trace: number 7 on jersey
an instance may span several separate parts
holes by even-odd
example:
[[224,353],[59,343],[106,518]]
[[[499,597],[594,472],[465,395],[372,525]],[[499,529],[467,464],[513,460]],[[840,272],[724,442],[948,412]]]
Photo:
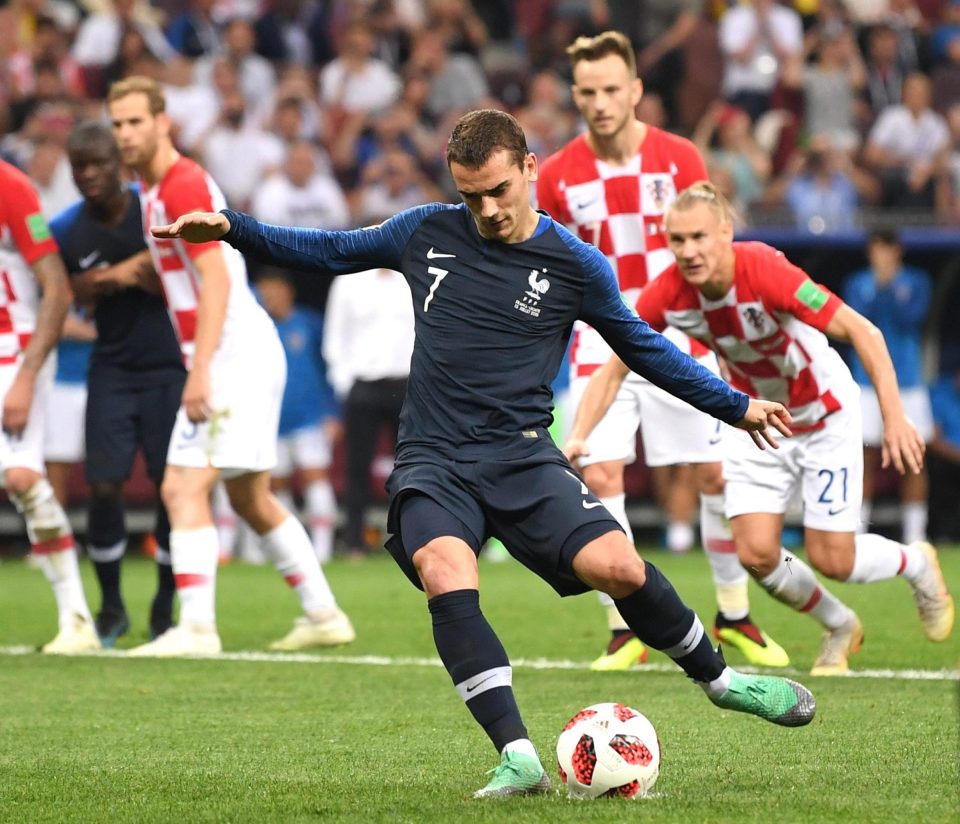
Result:
[[436,276],[424,301],[424,312],[428,312],[428,307],[433,298],[436,291],[441,282],[450,271],[433,266],[429,266],[427,270],[428,274],[432,274]]

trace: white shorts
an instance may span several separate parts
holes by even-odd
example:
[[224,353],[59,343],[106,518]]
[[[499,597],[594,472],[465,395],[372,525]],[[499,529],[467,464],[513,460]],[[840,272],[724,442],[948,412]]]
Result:
[[726,449],[723,470],[725,481],[725,513],[728,518],[751,513],[787,513],[797,492],[803,500],[803,526],[830,532],[855,532],[859,526],[862,497],[863,462],[860,412],[854,401],[826,418],[824,428],[778,440],[781,448],[760,450],[745,431],[732,433],[725,439]]
[[[586,441],[591,455],[579,460],[582,466],[606,461],[621,460],[628,464],[636,459],[636,431],[640,428],[646,466],[654,467],[679,464],[720,462],[723,457],[723,422],[700,411],[634,373],[630,373],[624,381],[611,407]],[[576,409],[589,381],[589,377],[576,377],[570,387],[572,408]],[[716,356],[712,354],[697,360],[715,374],[719,372]]]
[[322,424],[295,431],[278,439],[277,446],[277,461],[272,474],[279,478],[286,478],[292,475],[295,469],[328,469],[332,461],[332,450],[330,441]]
[[[924,442],[932,441],[934,431],[934,425],[928,388],[923,386],[899,390],[905,413],[915,425]],[[872,386],[861,386],[862,421],[863,425],[863,442],[866,446],[881,447],[883,442],[883,422],[876,393]]]
[[85,417],[87,398],[87,385],[80,383],[62,383],[54,382],[47,396],[44,441],[44,453],[46,461],[62,463],[78,463],[85,459]]
[[[45,474],[44,448],[44,434],[47,403],[47,396],[51,389],[55,370],[55,358],[49,358],[38,374],[34,386],[34,394],[28,417],[27,426],[19,437],[10,436],[0,430],[0,474],[12,468],[27,468]],[[19,370],[19,363],[0,366],[0,397],[5,397]]]
[[273,469],[277,459],[276,445],[281,403],[286,377],[286,363],[279,337],[258,334],[243,356],[222,357],[222,350],[218,350],[212,361],[210,369],[213,416],[202,424],[191,424],[182,405],[178,411],[167,456],[168,465],[188,467],[217,467],[227,477]]

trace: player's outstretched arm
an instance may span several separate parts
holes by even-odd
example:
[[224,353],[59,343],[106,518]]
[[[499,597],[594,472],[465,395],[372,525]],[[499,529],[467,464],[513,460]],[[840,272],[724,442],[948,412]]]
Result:
[[163,239],[182,239],[192,243],[200,243],[217,241],[224,237],[231,229],[231,223],[223,213],[198,211],[184,214],[171,224],[150,227],[150,231],[155,237]]
[[577,410],[574,423],[563,447],[563,451],[568,460],[575,462],[579,457],[589,455],[589,449],[585,441],[612,404],[629,370],[625,363],[614,355],[591,376]]
[[781,404],[764,400],[750,399],[746,412],[743,418],[733,425],[748,432],[758,448],[765,449],[764,441],[773,448],[780,448],[772,429],[776,429],[783,437],[792,437],[792,432],[789,427],[792,420],[789,410]]
[[882,452],[882,466],[886,467],[892,464],[900,474],[921,472],[924,460],[925,444],[916,428],[906,415],[903,408],[894,367],[881,332],[874,324],[848,306],[842,305],[830,321],[825,332],[836,339],[852,344],[875,388],[884,424]]

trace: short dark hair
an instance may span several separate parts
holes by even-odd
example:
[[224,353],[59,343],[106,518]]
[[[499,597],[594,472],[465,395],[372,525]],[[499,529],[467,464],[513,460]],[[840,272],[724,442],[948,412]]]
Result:
[[113,155],[119,158],[119,149],[110,126],[100,121],[94,120],[86,120],[75,126],[70,133],[67,143],[67,152],[84,149],[94,144],[103,144],[109,147]]
[[482,109],[469,112],[461,117],[454,126],[448,142],[446,156],[448,168],[453,162],[470,169],[478,169],[484,165],[496,151],[504,149],[509,152],[518,166],[522,166],[529,153],[523,129],[514,117],[503,111],[491,109]]
[[637,76],[637,67],[635,53],[628,37],[621,32],[612,30],[603,32],[593,37],[583,36],[579,37],[565,50],[570,62],[571,68],[575,68],[579,61],[597,61],[611,54],[619,56],[626,64],[631,76]]
[[899,230],[892,226],[880,226],[871,230],[868,237],[868,244],[876,243],[875,242],[890,246],[901,246]]

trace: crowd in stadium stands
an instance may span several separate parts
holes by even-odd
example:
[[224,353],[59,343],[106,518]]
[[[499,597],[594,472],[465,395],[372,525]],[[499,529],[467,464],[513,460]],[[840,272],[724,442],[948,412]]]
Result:
[[[432,199],[457,199],[444,164],[445,141],[456,118],[469,109],[488,106],[513,111],[527,133],[531,150],[544,159],[583,129],[570,98],[570,70],[564,49],[577,36],[616,28],[631,36],[646,89],[638,111],[640,119],[691,137],[703,154],[713,180],[752,224],[774,222],[818,234],[888,223],[944,225],[960,223],[960,0],[817,0],[726,2],[719,0],[180,0],[8,0],[0,3],[0,156],[28,173],[37,187],[45,213],[51,217],[79,198],[64,147],[73,124],[88,118],[106,118],[104,99],[111,81],[143,74],[163,83],[179,149],[208,169],[231,205],[272,223],[333,228],[363,225]],[[960,456],[954,364],[945,362],[935,407],[937,471],[955,479]]]

